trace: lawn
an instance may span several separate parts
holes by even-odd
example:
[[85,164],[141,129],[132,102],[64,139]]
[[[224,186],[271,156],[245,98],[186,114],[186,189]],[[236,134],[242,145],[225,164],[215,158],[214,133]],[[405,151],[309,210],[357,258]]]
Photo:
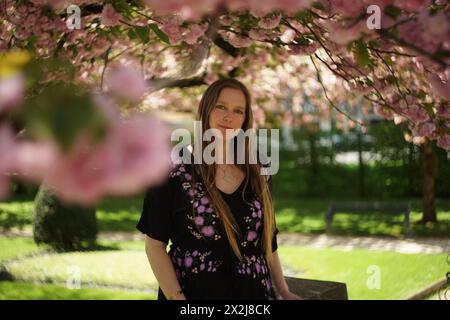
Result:
[[[274,200],[276,212],[277,225],[281,231],[288,232],[311,233],[323,233],[325,230],[325,221],[324,217],[328,209],[330,202],[341,199],[323,199],[278,197]],[[373,213],[364,214],[338,213],[333,220],[333,233],[341,235],[366,236],[383,236],[399,238],[403,236],[403,226],[404,214],[394,215],[377,212]],[[439,223],[436,225],[426,226],[415,223],[421,219],[421,199],[406,199],[400,201],[410,201],[412,209],[410,215],[412,236],[421,236],[450,237],[450,199],[438,199],[436,203],[438,214]]]
[[15,257],[30,255],[49,250],[46,246],[39,246],[35,244],[32,238],[20,237],[1,237],[0,246],[0,264],[10,259],[17,258]]
[[[57,254],[46,246],[36,245],[32,238],[22,237],[8,237],[0,236],[0,269],[3,269],[3,282],[0,278],[0,299],[85,299],[89,300],[102,299],[118,299],[125,300],[156,299],[156,283],[151,272],[148,272],[149,268],[146,258],[142,253],[145,245],[139,241],[127,241],[116,243],[101,240],[98,244],[99,251],[89,252],[63,253]],[[80,270],[81,289],[69,289],[66,285],[71,278]],[[149,276],[147,277],[135,276],[138,272]],[[120,250],[127,250],[128,254],[124,256]],[[12,276],[15,281],[4,281]],[[138,286],[133,282],[135,278],[139,281]],[[97,288],[103,285],[112,288]],[[120,287],[128,287],[122,291]],[[16,269],[19,264],[21,268]]]
[[82,288],[78,289],[70,289],[58,285],[48,284],[36,284],[20,282],[0,281],[0,300],[152,300],[156,299],[156,295],[152,293],[131,292],[129,291],[98,288],[92,288],[86,289]]
[[[303,247],[279,246],[279,252],[284,270],[288,270],[297,277],[322,280],[346,282],[350,299],[403,299],[436,281],[444,277],[447,267],[445,254],[404,254],[392,252],[382,252],[359,249],[351,251],[332,249],[315,249]],[[12,293],[3,293],[5,297],[20,297],[20,290],[25,289],[23,298],[37,296],[55,299],[65,296],[74,297],[78,295],[63,286],[78,273],[81,287],[87,291],[78,294],[87,298],[101,296],[101,292],[89,288],[100,286],[147,291],[155,296],[157,287],[157,283],[146,258],[142,241],[131,241],[116,243],[103,241],[99,245],[100,250],[94,251],[63,253],[58,254],[45,252],[38,256],[25,257],[5,263],[4,267],[16,282],[12,283],[3,282],[4,288],[12,287]],[[369,266],[376,266],[380,271],[380,289],[369,289],[366,284],[371,275],[367,273]],[[19,238],[15,245],[20,248],[25,242]],[[5,241],[5,237],[0,237],[0,243]],[[32,283],[39,283],[36,289]],[[28,284],[33,290],[26,289]],[[52,296],[50,288],[55,290]]]
[[[274,201],[278,226],[281,232],[322,233],[326,230],[324,216],[328,209],[329,203],[336,199],[328,198],[298,198],[286,196],[284,197],[277,195]],[[379,213],[371,214],[338,214],[333,221],[333,232],[342,235],[402,237],[404,215],[392,215]],[[139,218],[142,204],[143,194],[128,198],[105,198],[97,207],[96,213],[100,231],[136,231],[135,226]],[[402,199],[402,201],[411,201],[412,206],[411,219],[411,230],[413,236],[429,236],[450,237],[450,199],[438,199],[436,203],[438,212],[439,224],[432,226],[426,226],[415,224],[421,217],[421,199]],[[0,203],[0,230],[13,227],[22,228],[31,228],[31,224],[33,212],[33,200],[23,201],[17,201],[13,199],[6,203]],[[1,222],[8,220],[8,224]]]
[[16,279],[24,281],[36,281],[44,283],[65,283],[70,279],[79,275],[81,283],[89,286],[98,285],[108,285],[118,287],[140,289],[150,289],[157,290],[157,283],[155,278],[152,273],[144,251],[116,250],[112,251],[76,252],[71,253],[51,254],[45,254],[38,257],[21,259],[20,261],[13,262],[6,265],[6,270]]
[[[334,249],[315,249],[303,247],[285,246],[280,246],[279,253],[282,263],[297,271],[296,277],[343,282],[347,284],[349,299],[404,299],[434,282],[444,278],[448,268],[446,254],[405,254],[393,252],[370,251],[361,249],[346,251]],[[378,270],[380,277],[380,287],[373,286],[369,288],[372,277]]]

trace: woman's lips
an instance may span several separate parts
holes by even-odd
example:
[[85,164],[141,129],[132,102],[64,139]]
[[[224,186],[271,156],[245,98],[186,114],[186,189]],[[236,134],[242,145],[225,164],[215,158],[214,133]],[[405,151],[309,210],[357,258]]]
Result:
[[219,127],[225,130],[228,129],[233,129],[231,127],[223,126],[224,125],[219,125]]

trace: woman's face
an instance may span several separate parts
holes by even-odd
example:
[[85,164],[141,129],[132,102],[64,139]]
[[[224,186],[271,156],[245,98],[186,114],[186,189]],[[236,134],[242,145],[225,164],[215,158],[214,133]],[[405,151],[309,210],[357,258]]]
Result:
[[[245,118],[246,99],[244,94],[241,90],[232,88],[223,88],[211,112],[209,118],[209,124],[210,128],[219,129],[222,133],[223,137],[226,137],[226,130],[229,129],[237,130],[242,128]],[[227,138],[232,138],[236,135],[231,136]]]

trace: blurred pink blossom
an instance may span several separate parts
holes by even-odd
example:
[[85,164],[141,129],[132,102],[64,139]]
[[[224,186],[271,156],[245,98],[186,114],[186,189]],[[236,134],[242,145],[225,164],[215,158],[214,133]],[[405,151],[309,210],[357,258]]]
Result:
[[249,37],[255,40],[264,41],[267,37],[266,31],[261,29],[257,30],[255,29],[253,29],[249,31]]
[[429,74],[428,77],[433,92],[442,98],[448,100],[450,100],[450,81],[443,82],[437,75],[433,74]]
[[184,29],[181,26],[181,20],[177,18],[167,18],[163,23],[161,29],[168,36],[169,40],[172,45],[179,43],[181,41]]
[[122,19],[122,18],[121,14],[116,11],[112,5],[108,3],[109,4],[104,5],[102,12],[101,19],[101,23],[106,26],[115,26],[120,24],[120,19]]
[[24,80],[22,75],[18,74],[13,75],[6,78],[0,78],[0,112],[7,110],[10,110],[18,106],[22,101],[24,93]]
[[265,29],[272,29],[276,28],[279,24],[281,20],[281,15],[272,15],[274,16],[265,17],[260,20],[258,24],[259,27]]
[[426,122],[421,124],[420,124],[417,132],[419,136],[430,137],[436,128],[435,124],[433,122],[429,121]]
[[392,110],[389,109],[379,105],[375,105],[374,109],[375,113],[384,118],[388,120],[392,120],[394,117],[392,113]]
[[450,107],[442,105],[437,108],[437,115],[442,118],[446,119],[450,119]]
[[345,0],[333,0],[331,3],[332,7],[335,12],[341,13],[346,16],[354,17],[359,15],[359,14],[363,13],[364,9],[365,9],[363,1]]
[[107,73],[105,77],[105,82],[109,90],[116,95],[129,100],[133,101],[137,101],[141,99],[144,94],[146,90],[146,83],[143,74],[133,67],[129,66],[118,65],[111,68]]
[[425,109],[417,105],[412,105],[410,106],[409,106],[403,110],[405,113],[410,119],[412,121],[415,123],[420,123],[429,120],[429,116],[427,113]]
[[148,186],[161,182],[167,174],[170,168],[170,148],[168,135],[163,127],[153,117],[147,116],[134,117],[120,121],[112,125],[106,139],[99,144],[94,144],[86,134],[81,134],[72,149],[60,159],[46,178],[46,183],[53,187],[57,193],[64,201],[87,205],[92,205],[102,197],[108,195],[126,196],[137,192]]
[[9,183],[9,179],[8,175],[11,171],[14,160],[13,158],[16,145],[13,132],[9,125],[0,125],[0,188],[0,199],[4,198],[8,195]]
[[442,134],[444,135],[440,135],[437,140],[437,145],[442,148],[446,150],[450,150],[450,135],[448,134]]
[[295,39],[296,33],[295,31],[291,29],[287,29],[281,36],[280,39],[285,43],[289,43],[293,41]]
[[184,37],[185,42],[191,45],[195,44],[202,35],[204,35],[204,34],[208,27],[208,25],[206,24],[201,25],[195,24],[196,25],[192,25],[190,29]]
[[329,39],[335,43],[339,45],[345,45],[350,42],[356,40],[360,38],[363,31],[367,30],[365,23],[361,22],[357,23],[354,25],[348,27],[332,21],[326,22],[326,27],[329,33]]
[[169,135],[166,130],[156,119],[151,116],[136,116],[121,122],[110,137],[110,142],[113,146],[115,156],[113,160],[114,173],[109,180],[107,189],[109,193],[116,195],[127,195],[138,191],[148,184],[161,182],[165,177],[171,166],[170,159],[170,151]]
[[234,34],[231,34],[228,40],[234,47],[239,48],[247,47],[251,45],[252,44],[252,40],[250,38]]
[[13,169],[22,179],[36,183],[41,183],[45,178],[49,172],[53,169],[60,157],[60,153],[58,147],[54,144],[50,142],[42,142],[22,141],[17,144],[14,153],[14,160]]

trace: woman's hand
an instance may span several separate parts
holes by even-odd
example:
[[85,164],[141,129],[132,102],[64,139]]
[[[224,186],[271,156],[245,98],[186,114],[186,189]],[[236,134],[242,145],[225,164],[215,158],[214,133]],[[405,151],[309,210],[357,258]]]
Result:
[[280,293],[278,299],[281,300],[304,300],[304,299],[297,295],[293,293],[288,290],[285,291]]
[[174,300],[187,300],[184,294],[182,294],[173,299]]

